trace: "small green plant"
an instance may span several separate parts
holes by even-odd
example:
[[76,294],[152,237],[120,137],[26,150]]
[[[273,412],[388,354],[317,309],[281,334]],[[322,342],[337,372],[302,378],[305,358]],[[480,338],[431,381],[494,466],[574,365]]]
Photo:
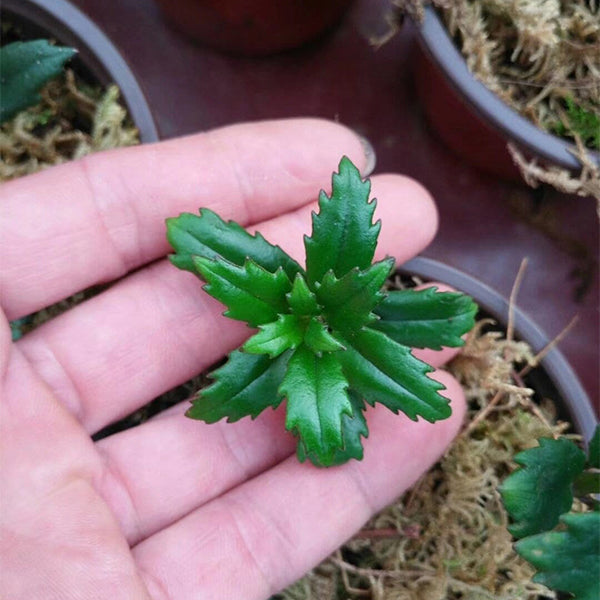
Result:
[[[592,495],[600,493],[600,429],[598,426],[589,445],[588,457],[573,441],[563,438],[540,438],[538,447],[521,452],[515,456],[515,461],[520,467],[505,479],[500,491],[506,509],[514,522],[508,527],[512,535],[519,540],[515,545],[516,552],[538,570],[533,580],[555,590],[570,593],[578,600],[597,600],[600,596],[600,502]],[[572,512],[574,497],[590,509],[586,512]]]
[[575,133],[579,135],[583,143],[589,147],[595,149],[600,150],[600,112],[587,110],[577,104],[572,97],[567,96],[564,100],[564,104],[568,126],[560,121],[554,124],[553,129],[555,133],[564,137],[572,137]]
[[215,382],[199,392],[186,416],[211,423],[227,417],[229,421],[256,416],[268,407],[276,407],[286,398],[286,428],[298,438],[297,455],[301,461],[308,459],[318,466],[329,466],[364,457],[361,437],[367,437],[366,405],[378,402],[415,420],[420,416],[431,422],[447,418],[452,413],[447,399],[439,393],[444,387],[426,375],[434,369],[413,356],[409,347],[435,348],[463,345],[462,335],[472,328],[477,307],[469,297],[455,292],[437,292],[436,288],[385,292],[383,285],[395,266],[391,257],[372,264],[381,222],[372,223],[376,202],[369,200],[370,182],[362,180],[356,167],[344,156],[334,177],[331,198],[321,191],[318,214],[313,213],[311,237],[305,236],[306,262],[305,270],[279,247],[270,244],[259,234],[251,235],[235,222],[225,222],[211,210],[201,208],[200,215],[186,213],[167,221],[167,237],[176,253],[170,257],[175,266],[192,272],[206,282],[205,291],[227,305],[226,317],[244,321],[258,330],[243,346],[230,354],[227,362],[211,374]]
[[55,46],[43,39],[24,42],[18,41],[0,47],[0,123],[5,122],[19,112],[38,103],[40,99],[39,91],[47,82],[60,74],[65,63],[75,54],[76,50],[66,47]]

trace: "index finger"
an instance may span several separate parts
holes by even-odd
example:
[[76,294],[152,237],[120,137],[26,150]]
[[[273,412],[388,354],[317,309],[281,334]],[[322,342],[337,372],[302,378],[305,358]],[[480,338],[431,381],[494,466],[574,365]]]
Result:
[[342,155],[346,154],[363,170],[367,162],[361,141],[351,130],[331,122],[313,119],[296,119],[236,125],[163,143],[117,150],[96,155],[3,185],[0,189],[0,303],[10,319],[26,315],[94,284],[113,280],[169,251],[164,232],[164,219],[183,211],[196,211],[199,206],[212,208],[226,219],[232,218],[243,225],[253,224],[305,204],[320,187],[326,187]]

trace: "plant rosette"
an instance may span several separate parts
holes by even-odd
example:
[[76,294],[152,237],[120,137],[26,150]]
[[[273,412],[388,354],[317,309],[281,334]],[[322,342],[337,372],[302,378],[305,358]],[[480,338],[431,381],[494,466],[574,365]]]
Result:
[[363,458],[362,438],[369,434],[364,414],[367,405],[379,403],[414,420],[422,418],[432,422],[451,416],[449,401],[439,393],[444,386],[428,376],[434,368],[414,357],[410,348],[433,348],[464,345],[462,336],[473,327],[477,306],[468,296],[453,292],[438,292],[435,288],[386,292],[383,286],[395,267],[391,257],[372,264],[381,223],[372,223],[376,200],[369,201],[370,182],[362,180],[356,167],[344,156],[333,179],[331,196],[321,191],[318,212],[312,215],[312,234],[304,238],[307,265],[303,268],[280,248],[267,242],[261,234],[251,235],[234,222],[225,222],[211,210],[201,209],[199,215],[186,213],[167,221],[167,237],[175,252],[170,258],[175,267],[190,271],[205,282],[204,290],[227,306],[224,315],[258,329],[241,347],[230,354],[227,362],[211,374],[214,383],[199,391],[186,415],[210,423],[226,418],[232,422],[247,416],[254,418],[268,407],[276,408],[286,399],[286,428],[297,437],[297,457],[323,467]]

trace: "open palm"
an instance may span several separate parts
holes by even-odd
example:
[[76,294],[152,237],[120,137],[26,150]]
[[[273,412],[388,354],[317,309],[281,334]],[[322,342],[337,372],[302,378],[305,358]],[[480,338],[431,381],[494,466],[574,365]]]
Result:
[[[264,599],[294,580],[336,548],[376,512],[412,484],[443,451],[460,425],[464,404],[460,386],[442,370],[435,375],[445,383],[454,411],[453,418],[434,425],[391,416],[384,408],[367,411],[371,436],[365,443],[365,460],[326,470],[296,461],[294,439],[284,431],[282,410],[268,411],[254,421],[208,425],[182,417],[187,405],[174,407],[140,426],[93,443],[90,435],[207,368],[249,335],[246,327],[221,317],[222,306],[201,291],[201,282],[167,264],[164,218],[205,206],[260,232],[301,260],[302,234],[308,230],[316,190],[329,185],[331,174],[343,153],[364,167],[366,160],[357,136],[340,126],[312,119],[235,126],[188,138],[102,154],[3,185],[0,189],[0,300],[5,316],[0,324],[0,553],[0,597],[9,599]],[[436,232],[436,211],[426,192],[408,178],[386,174],[372,179],[382,225],[378,255],[393,254],[401,263],[424,248]],[[117,280],[109,289],[44,325],[12,344],[8,320],[26,315],[92,285]],[[449,351],[419,353],[434,364],[442,365]]]

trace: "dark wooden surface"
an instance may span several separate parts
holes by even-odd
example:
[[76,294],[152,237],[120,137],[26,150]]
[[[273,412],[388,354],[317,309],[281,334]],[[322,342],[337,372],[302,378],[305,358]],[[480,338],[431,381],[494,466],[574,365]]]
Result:
[[384,30],[385,0],[357,0],[339,27],[317,42],[299,50],[273,57],[254,59],[227,56],[195,44],[171,29],[163,20],[153,0],[73,0],[107,34],[124,55],[145,90],[162,136],[167,138],[241,121],[294,116],[318,116],[341,121],[371,139],[378,156],[377,172],[392,171],[408,174],[427,186],[438,202],[441,220],[438,237],[423,254],[459,268],[508,296],[522,259],[527,256],[530,264],[519,297],[519,304],[550,337],[555,335],[577,314],[581,319],[561,346],[595,405],[599,405],[599,339],[597,254],[598,242],[598,219],[594,199],[565,196],[553,191],[537,193],[523,185],[505,182],[480,172],[442,145],[425,120],[415,89],[413,69],[417,42],[414,28],[409,26],[382,48],[374,51],[367,38]]

